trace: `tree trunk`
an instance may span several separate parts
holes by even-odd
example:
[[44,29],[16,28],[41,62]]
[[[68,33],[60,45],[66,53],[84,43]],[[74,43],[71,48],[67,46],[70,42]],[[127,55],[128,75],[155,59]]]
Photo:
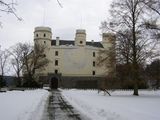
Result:
[[138,68],[137,57],[137,53],[136,42],[137,40],[135,27],[136,23],[135,18],[135,9],[134,9],[132,14],[133,22],[132,34],[133,40],[132,48],[133,50],[133,54],[132,69],[132,78],[134,82],[134,91],[133,95],[139,96],[138,95],[138,79],[137,81],[138,75]]
[[21,79],[20,74],[20,70],[18,70],[17,73],[17,87],[20,87],[21,85]]
[[137,95],[139,95],[138,92],[138,85],[136,81],[137,81],[137,79],[134,83],[134,91],[133,95],[139,96]]
[[138,92],[138,68],[137,63],[133,63],[133,75],[134,87],[134,91],[133,95],[139,96],[137,95],[139,95]]
[[2,72],[1,75],[2,73],[0,80],[0,88],[4,86],[4,73],[2,68]]

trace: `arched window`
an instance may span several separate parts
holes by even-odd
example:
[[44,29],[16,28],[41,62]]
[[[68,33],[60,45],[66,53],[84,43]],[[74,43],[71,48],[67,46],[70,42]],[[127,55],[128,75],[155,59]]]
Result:
[[36,34],[36,37],[38,37],[38,34]]
[[46,37],[46,34],[44,32],[44,37]]

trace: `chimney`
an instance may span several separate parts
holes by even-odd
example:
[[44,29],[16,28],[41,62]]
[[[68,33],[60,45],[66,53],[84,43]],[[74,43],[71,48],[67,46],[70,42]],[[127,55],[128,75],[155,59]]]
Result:
[[61,38],[57,37],[56,38],[56,46],[59,46],[59,39]]

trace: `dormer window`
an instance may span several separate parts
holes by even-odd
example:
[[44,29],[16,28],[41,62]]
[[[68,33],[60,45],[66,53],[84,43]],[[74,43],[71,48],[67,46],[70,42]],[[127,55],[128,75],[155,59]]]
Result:
[[44,37],[46,37],[46,34],[44,32]]

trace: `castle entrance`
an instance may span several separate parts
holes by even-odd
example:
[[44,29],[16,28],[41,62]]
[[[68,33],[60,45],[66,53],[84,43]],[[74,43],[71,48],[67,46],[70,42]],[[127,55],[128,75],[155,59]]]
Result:
[[58,78],[56,77],[52,77],[50,83],[51,90],[52,89],[57,89],[58,87]]

